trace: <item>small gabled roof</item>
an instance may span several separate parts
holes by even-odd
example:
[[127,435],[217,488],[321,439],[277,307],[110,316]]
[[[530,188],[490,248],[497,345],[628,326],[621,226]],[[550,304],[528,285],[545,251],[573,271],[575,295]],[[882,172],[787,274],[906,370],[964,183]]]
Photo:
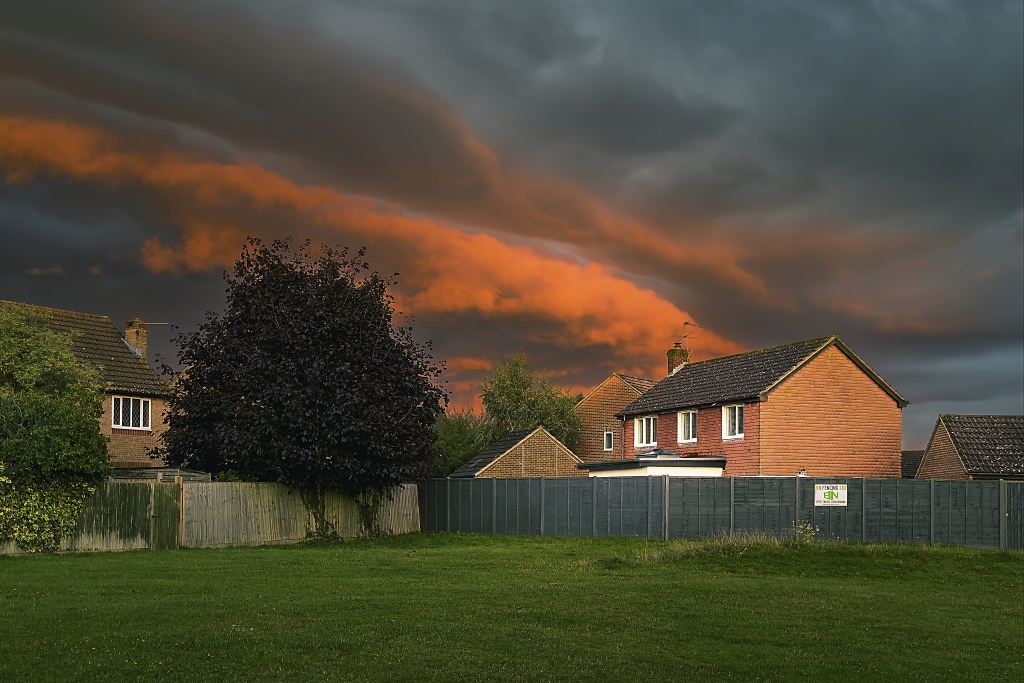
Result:
[[651,389],[656,383],[655,381],[646,378],[628,375],[621,373],[612,373],[620,378],[624,382],[640,394],[642,394]]
[[46,318],[52,331],[71,336],[72,351],[79,360],[99,369],[101,381],[106,392],[159,397],[169,395],[167,386],[158,374],[149,366],[147,362],[133,351],[108,317],[61,310],[14,302],[2,301],[0,305],[9,305]]
[[1018,415],[1001,416],[995,415],[961,415],[941,414],[938,419],[944,426],[966,470],[969,475],[1024,475],[1024,416]]
[[832,344],[840,349],[902,407],[908,403],[836,336],[836,335],[806,340],[785,345],[686,364],[679,368],[621,411],[618,416],[623,417],[732,402],[763,400],[770,391]]
[[507,452],[519,444],[536,431],[543,428],[539,427],[532,429],[526,429],[514,431],[498,439],[486,448],[477,456],[454,471],[448,476],[456,478],[470,478],[474,477]]
[[655,381],[644,378],[616,372],[614,372],[579,400],[575,407],[577,409],[585,403],[592,397],[596,395],[613,380],[617,379],[635,392],[638,397],[655,385]]

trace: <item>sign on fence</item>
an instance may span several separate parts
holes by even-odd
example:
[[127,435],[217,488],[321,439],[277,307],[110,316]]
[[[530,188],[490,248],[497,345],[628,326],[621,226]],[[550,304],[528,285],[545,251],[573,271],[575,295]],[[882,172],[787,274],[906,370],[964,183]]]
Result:
[[836,506],[847,507],[847,484],[815,484],[814,493],[814,506]]

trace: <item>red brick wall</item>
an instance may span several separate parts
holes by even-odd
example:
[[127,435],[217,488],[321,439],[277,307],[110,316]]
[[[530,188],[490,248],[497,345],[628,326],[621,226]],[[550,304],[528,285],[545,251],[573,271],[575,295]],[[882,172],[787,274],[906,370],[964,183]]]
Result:
[[[617,376],[612,375],[588,395],[576,406],[575,411],[583,420],[581,443],[575,448],[575,452],[584,462],[618,459],[622,458],[622,421],[614,416],[639,396],[638,392]],[[603,449],[604,431],[613,431],[613,450],[609,452]]]
[[[697,410],[697,443],[678,443],[678,411],[658,414],[658,446],[687,455],[712,456],[725,456],[727,460],[725,476],[742,476],[757,475],[760,431],[760,412],[758,403],[749,403],[744,405],[744,437],[740,439],[722,439],[722,406]],[[634,422],[631,417],[626,423],[626,457],[633,458],[638,450],[634,446]]]
[[476,478],[551,477],[587,477],[588,473],[575,467],[581,460],[546,432],[538,431],[495,461],[482,472]]
[[967,472],[953,446],[952,442],[944,425],[939,423],[924,455],[919,469],[918,478],[941,479],[964,479],[968,478]]
[[901,477],[901,411],[893,398],[886,393],[844,353],[833,344],[770,393],[766,402],[761,403],[760,474],[792,476],[802,469],[810,476]]
[[165,464],[160,460],[155,460],[148,457],[147,452],[159,443],[158,438],[165,430],[167,426],[163,423],[166,404],[164,399],[151,398],[151,418],[152,430],[148,431],[117,429],[112,428],[112,395],[104,395],[103,414],[100,420],[100,433],[109,437],[108,450],[110,460],[113,467],[157,467]]

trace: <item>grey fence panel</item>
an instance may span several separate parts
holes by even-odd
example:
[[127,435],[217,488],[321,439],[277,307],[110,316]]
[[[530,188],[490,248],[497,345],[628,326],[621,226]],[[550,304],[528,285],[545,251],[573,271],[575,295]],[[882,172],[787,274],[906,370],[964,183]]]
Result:
[[[604,478],[437,480],[423,483],[421,504],[423,529],[525,535],[614,536],[680,539],[710,538],[731,534],[762,534],[782,538],[793,537],[796,521],[810,524],[819,538],[846,541],[916,542],[1022,549],[1024,542],[1024,482],[774,477],[695,478],[624,477]],[[815,484],[847,484],[847,506],[814,506]]]
[[1006,489],[1006,548],[1020,550],[1024,549],[1024,486],[1016,486],[1004,485]]

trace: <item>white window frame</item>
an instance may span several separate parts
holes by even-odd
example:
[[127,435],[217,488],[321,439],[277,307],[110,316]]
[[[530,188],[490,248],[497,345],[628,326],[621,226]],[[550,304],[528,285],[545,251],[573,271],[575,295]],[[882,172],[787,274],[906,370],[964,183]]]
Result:
[[[111,427],[117,429],[140,431],[152,431],[152,399],[127,396],[113,396],[111,400]],[[138,415],[138,426],[134,425],[135,421],[134,416]],[[137,403],[139,413],[134,413],[134,407]],[[126,407],[128,411],[127,416],[125,412]]]
[[614,431],[605,431],[603,439],[603,449],[605,452],[614,451]]
[[[634,446],[636,448],[657,446],[657,415],[653,415],[635,418],[634,423]],[[645,438],[653,440],[644,440]]]
[[[738,440],[744,438],[744,406],[741,404],[722,406],[722,436],[723,440]],[[730,419],[730,413],[734,414],[738,412],[738,429],[732,433],[732,425]]]
[[[679,411],[677,415],[677,443],[697,443],[697,417],[698,411],[692,410],[690,411]],[[688,425],[690,428],[690,433],[689,437],[684,436]]]

